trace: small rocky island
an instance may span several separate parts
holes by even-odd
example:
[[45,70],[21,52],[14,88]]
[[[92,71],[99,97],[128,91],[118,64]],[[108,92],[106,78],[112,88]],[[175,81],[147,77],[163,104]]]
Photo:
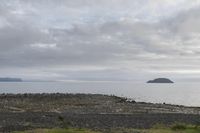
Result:
[[165,78],[158,78],[156,79],[147,81],[147,83],[175,83],[169,79]]
[[0,82],[22,82],[22,79],[18,78],[0,78]]

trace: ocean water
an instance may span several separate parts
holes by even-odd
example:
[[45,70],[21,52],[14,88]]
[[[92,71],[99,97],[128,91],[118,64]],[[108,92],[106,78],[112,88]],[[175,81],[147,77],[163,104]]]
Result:
[[185,83],[163,84],[150,84],[144,83],[122,82],[14,82],[10,83],[6,82],[1,82],[0,85],[0,93],[41,93],[77,93],[104,94],[121,96],[133,99],[137,101],[157,103],[164,103],[181,105],[192,106],[199,106],[200,108],[200,83]]

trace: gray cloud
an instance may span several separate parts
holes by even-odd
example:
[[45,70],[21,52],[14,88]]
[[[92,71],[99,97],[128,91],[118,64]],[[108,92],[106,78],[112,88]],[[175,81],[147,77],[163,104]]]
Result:
[[[0,74],[3,76],[18,76],[30,79],[40,79],[44,78],[66,80],[131,80],[142,79],[143,75],[150,77],[156,75],[165,75],[175,77],[179,74],[193,75],[199,72],[198,66],[199,66],[198,60],[200,57],[200,30],[198,25],[200,20],[199,5],[198,1],[188,2],[184,0],[175,1],[164,1],[161,3],[155,0],[144,5],[145,0],[140,1],[136,0],[98,1],[84,0],[66,1],[60,0],[56,1],[50,0],[35,1],[23,0],[18,0],[14,1],[8,0],[3,0],[0,6]],[[170,8],[171,9],[168,13],[164,12]]]

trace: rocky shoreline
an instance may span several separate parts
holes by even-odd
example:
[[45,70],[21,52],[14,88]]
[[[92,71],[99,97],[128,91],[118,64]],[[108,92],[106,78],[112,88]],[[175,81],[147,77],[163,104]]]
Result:
[[46,128],[63,127],[67,126],[89,128],[102,130],[112,128],[149,128],[158,123],[162,123],[168,125],[178,122],[192,124],[200,125],[200,108],[196,107],[189,107],[173,105],[163,104],[157,104],[137,102],[126,98],[113,96],[93,94],[62,94],[56,93],[58,94],[0,94],[0,132],[9,132],[19,130],[31,129],[38,128]]

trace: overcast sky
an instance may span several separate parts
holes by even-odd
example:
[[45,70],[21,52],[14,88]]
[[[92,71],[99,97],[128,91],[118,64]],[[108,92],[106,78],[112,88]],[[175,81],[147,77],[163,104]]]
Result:
[[0,0],[0,77],[19,77],[27,79],[64,80],[99,81],[144,81],[151,78],[162,77],[168,77],[176,80],[187,79],[195,79],[200,81],[200,0],[104,0]]

